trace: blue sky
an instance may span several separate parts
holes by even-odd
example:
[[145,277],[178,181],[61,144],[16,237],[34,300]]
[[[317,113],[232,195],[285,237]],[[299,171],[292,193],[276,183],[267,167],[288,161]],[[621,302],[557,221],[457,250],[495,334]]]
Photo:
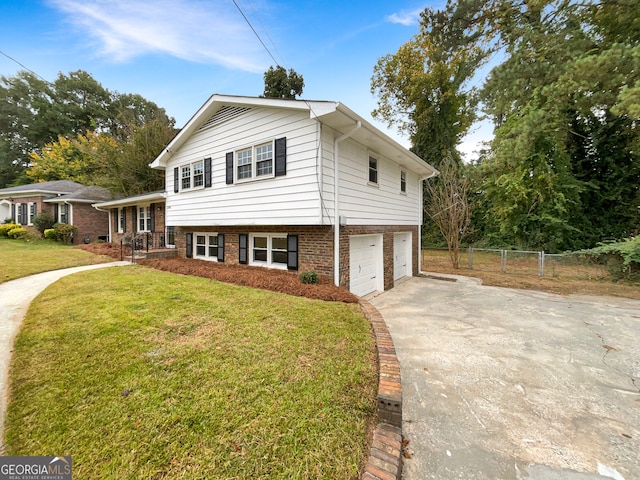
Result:
[[[175,119],[178,127],[182,127],[212,93],[259,96],[264,88],[263,74],[274,61],[303,75],[305,82],[303,97],[308,99],[340,101],[408,147],[409,141],[370,117],[377,103],[369,89],[374,66],[380,57],[394,52],[417,32],[419,14],[425,7],[442,8],[445,0],[397,0],[393,2],[378,0],[295,0],[235,0],[268,48],[268,52],[251,29],[232,0],[0,0],[0,50],[49,81],[53,81],[59,72],[86,70],[107,89],[127,93],[138,93],[162,107]],[[14,76],[22,67],[0,54],[0,75]],[[462,148],[464,152],[474,150],[477,139],[487,138],[482,131],[469,136]]]

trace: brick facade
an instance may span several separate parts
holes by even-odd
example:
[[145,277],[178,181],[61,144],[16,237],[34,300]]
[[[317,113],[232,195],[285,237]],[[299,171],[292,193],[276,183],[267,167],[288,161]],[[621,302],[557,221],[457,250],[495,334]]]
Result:
[[76,203],[70,202],[72,207],[72,223],[78,230],[74,236],[73,243],[84,243],[95,242],[101,239],[104,240],[108,237],[108,213],[103,211],[96,210],[91,204],[83,203]]
[[[264,233],[278,233],[298,235],[299,271],[314,271],[326,277],[333,278],[333,226],[220,226],[218,227],[177,227],[176,232],[176,247],[179,256],[186,257],[186,233],[203,232],[225,234],[225,263],[238,264],[238,259],[239,234]],[[417,250],[418,240],[418,226],[343,226],[340,233],[340,261],[341,265],[340,284],[349,289],[349,235],[383,234],[384,290],[394,287],[393,271],[394,267],[394,233],[401,232],[412,232],[412,270],[415,274],[419,271]]]

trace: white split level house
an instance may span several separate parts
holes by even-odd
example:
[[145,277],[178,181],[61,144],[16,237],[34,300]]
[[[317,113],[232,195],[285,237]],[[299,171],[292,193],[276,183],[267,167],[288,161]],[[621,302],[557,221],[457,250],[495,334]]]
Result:
[[165,223],[174,235],[178,255],[195,259],[319,273],[361,296],[391,288],[401,278],[416,275],[420,269],[420,256],[423,182],[438,174],[437,170],[339,102],[273,99],[219,95],[212,95],[150,165],[165,171],[166,193]]

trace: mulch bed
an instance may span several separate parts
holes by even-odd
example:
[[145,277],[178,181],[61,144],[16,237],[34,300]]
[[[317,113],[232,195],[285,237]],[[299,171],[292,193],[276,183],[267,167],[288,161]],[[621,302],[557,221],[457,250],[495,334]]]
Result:
[[[240,265],[232,265],[201,260],[172,257],[174,258],[146,259],[137,260],[138,264],[161,270],[179,274],[196,276],[216,280],[227,283],[273,291],[286,294],[328,301],[338,301],[348,303],[358,303],[358,298],[343,287],[336,287],[329,278],[321,276],[319,284],[303,284],[298,274],[287,271]],[[81,245],[75,247],[100,255],[105,255],[120,260],[120,247],[109,243]]]

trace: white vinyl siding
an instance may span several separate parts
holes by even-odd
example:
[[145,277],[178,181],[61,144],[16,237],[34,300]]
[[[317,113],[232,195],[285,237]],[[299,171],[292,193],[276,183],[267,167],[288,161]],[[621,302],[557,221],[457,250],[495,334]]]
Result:
[[[201,225],[207,226],[249,224],[260,225],[318,225],[321,213],[319,188],[317,176],[318,124],[309,118],[309,113],[305,112],[267,108],[254,108],[222,123],[197,132],[188,139],[167,165],[166,172],[166,185],[174,185],[174,167],[190,164],[199,159],[207,157],[212,158],[212,187],[195,191],[189,195],[181,195],[170,190],[167,195],[166,224],[177,226]],[[237,174],[238,152],[251,148],[251,170],[255,178],[256,169],[265,174],[264,180],[256,181],[235,181],[231,185],[226,185],[226,153],[234,153],[234,181]],[[287,174],[279,177],[273,176],[274,166],[273,139],[287,138],[287,149],[286,154]]]
[[[346,218],[347,225],[420,225],[422,217],[420,202],[420,182],[417,174],[382,155],[376,155],[378,184],[369,183],[369,157],[374,155],[364,146],[350,139],[340,142],[340,214]],[[333,224],[334,167],[333,162],[333,141],[337,134],[329,128],[323,134],[323,166],[322,170],[323,198],[323,224]],[[400,180],[402,170],[406,173],[406,192],[401,192]]]

